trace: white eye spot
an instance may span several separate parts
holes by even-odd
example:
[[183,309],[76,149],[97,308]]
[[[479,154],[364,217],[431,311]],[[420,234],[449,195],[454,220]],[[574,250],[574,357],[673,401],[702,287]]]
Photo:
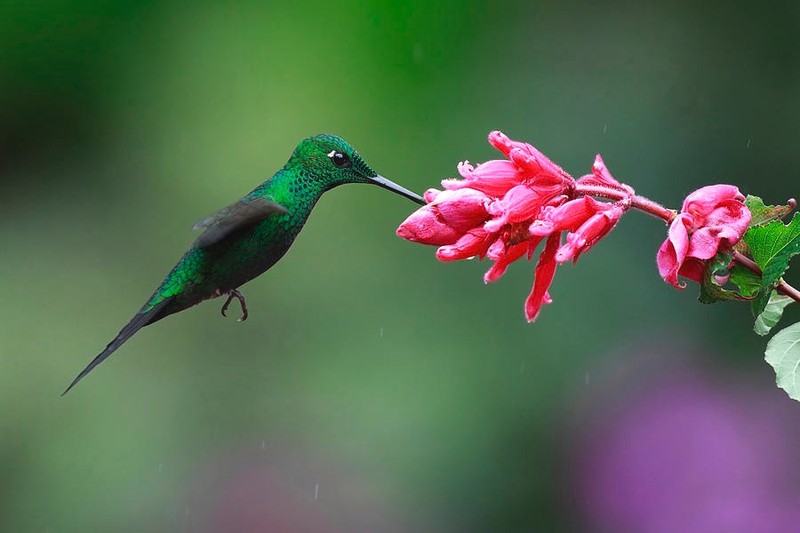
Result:
[[333,150],[327,154],[328,156],[336,167],[349,167],[351,164],[349,158],[345,154],[337,150]]

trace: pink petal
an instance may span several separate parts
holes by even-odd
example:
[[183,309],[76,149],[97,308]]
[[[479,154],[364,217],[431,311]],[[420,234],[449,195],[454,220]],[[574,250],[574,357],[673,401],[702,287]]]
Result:
[[522,174],[517,166],[512,161],[506,160],[491,160],[480,164],[474,168],[470,176],[462,176],[468,179],[505,180],[517,180],[517,184],[522,178]]
[[512,140],[500,131],[491,131],[488,136],[488,140],[490,144],[508,158],[512,149],[517,148],[527,151],[531,150],[536,151],[531,146],[526,143]]
[[556,233],[549,236],[540,257],[535,270],[535,276],[532,290],[527,299],[525,305],[525,311],[528,322],[535,321],[543,305],[552,301],[549,295],[548,290],[554,277],[557,265],[555,259],[555,255],[560,243],[560,234]]
[[586,184],[599,185],[625,191],[632,196],[635,194],[634,190],[629,186],[621,183],[612,176],[606,166],[601,156],[597,154],[592,169],[592,174],[584,176],[577,180],[579,184]]
[[657,254],[657,263],[660,275],[667,282],[680,289],[685,288],[685,284],[678,282],[678,272],[686,257],[689,246],[689,237],[687,229],[687,223],[690,227],[692,221],[690,215],[686,214],[680,214],[673,221],[670,226],[668,233],[668,237],[660,247]]
[[432,188],[430,188],[425,191],[424,195],[423,195],[426,202],[429,203],[433,202],[436,198],[442,191]]
[[553,209],[548,208],[544,216],[548,220],[552,221],[557,230],[570,231],[575,231],[592,216],[609,208],[611,204],[598,201],[588,195],[584,197],[569,201]]
[[487,232],[494,233],[500,232],[503,228],[508,222],[507,213],[501,213],[485,223],[483,227]]
[[490,204],[488,210],[490,214],[497,216],[501,216],[506,223],[516,223],[535,219],[539,212],[539,210],[553,196],[543,195],[537,191],[526,185],[517,185],[509,190],[500,201],[494,202]]
[[729,282],[731,277],[730,271],[726,274],[715,274],[714,277],[715,280],[718,285],[723,286]]
[[740,239],[747,230],[751,219],[751,213],[744,204],[737,200],[729,200],[723,202],[706,216],[703,225],[709,227],[722,227],[726,230],[724,238],[733,239],[735,243]]
[[503,275],[511,263],[521,258],[528,250],[529,244],[527,241],[512,246],[505,250],[498,258],[493,266],[488,270],[484,276],[484,282],[487,283],[496,281]]
[[[531,235],[545,236],[555,231],[575,231],[593,215],[609,208],[611,204],[598,201],[588,195],[574,200],[567,201],[560,205],[548,205],[543,208],[538,219],[533,222],[529,229]],[[566,199],[566,195],[559,198]]]
[[529,231],[532,236],[541,237],[545,237],[556,231],[557,231],[556,225],[551,221],[545,220],[540,220],[536,219],[529,227]]
[[440,246],[453,244],[466,232],[481,225],[489,217],[486,209],[489,199],[484,193],[466,188],[454,191],[429,189],[425,194],[430,203],[410,215],[400,226],[397,230],[397,235],[410,241]]
[[451,179],[443,180],[442,184],[445,189],[454,190],[466,187],[478,190],[494,197],[502,197],[510,188],[521,183],[524,177],[522,173],[513,162],[506,160],[492,160],[474,167],[467,162],[460,163],[457,168],[464,180]]
[[430,204],[422,207],[407,217],[405,221],[396,229],[396,234],[400,237],[410,241],[419,243],[439,246],[453,244],[460,238],[463,233],[446,224],[438,214],[435,207]]
[[681,266],[678,273],[682,277],[697,282],[698,284],[702,283],[706,265],[704,261],[692,258],[687,258]]
[[554,182],[560,183],[573,181],[571,176],[545,156],[529,145],[526,145],[527,149],[516,148],[512,149],[509,155],[510,159],[531,179],[545,180],[549,179]]
[[468,188],[454,191],[447,190],[440,193],[431,204],[445,224],[462,233],[480,225],[488,218],[487,207],[490,201],[489,197],[478,191]]
[[578,257],[593,247],[597,242],[612,230],[628,207],[620,203],[614,204],[605,204],[604,210],[598,212],[585,221],[575,232],[567,234],[566,243],[560,247],[556,255],[556,262],[561,263],[569,261],[577,261]]
[[717,184],[703,187],[688,195],[683,204],[682,212],[689,213],[695,217],[695,223],[699,226],[704,226],[706,217],[716,209],[722,203],[726,201],[733,200],[740,203],[744,201],[744,197],[736,186],[724,184]]
[[487,250],[492,242],[492,238],[486,231],[481,228],[476,228],[459,238],[455,244],[447,246],[443,246],[437,249],[436,255],[439,260],[444,262],[470,258],[475,256],[482,257],[486,254]]
[[719,228],[700,228],[691,235],[687,255],[689,257],[705,260],[712,258],[716,255],[720,246]]
[[493,146],[507,157],[511,159],[522,169],[534,175],[541,173],[549,174],[571,180],[571,177],[541,152],[531,145],[527,143],[512,140],[499,131],[494,131],[489,134],[489,141]]
[[507,246],[506,247],[506,242],[503,238],[499,238],[487,249],[486,257],[494,261],[498,260],[505,255]]

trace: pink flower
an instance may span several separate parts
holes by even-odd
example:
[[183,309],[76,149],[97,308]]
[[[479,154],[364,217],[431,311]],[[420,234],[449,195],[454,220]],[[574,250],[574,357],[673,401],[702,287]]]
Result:
[[535,269],[534,283],[531,292],[527,298],[525,304],[525,312],[528,322],[532,322],[536,320],[541,309],[542,305],[552,303],[552,299],[549,294],[548,290],[554,278],[557,265],[555,258],[556,252],[560,242],[560,234],[554,233],[549,236],[546,242]]
[[503,197],[512,187],[525,183],[539,187],[556,187],[572,183],[572,177],[529,144],[511,140],[501,132],[495,131],[489,134],[489,143],[510,159],[506,160],[491,160],[474,167],[468,162],[463,162],[458,165],[458,170],[463,180],[452,179],[442,180],[444,189],[455,190],[468,187],[496,197]]
[[[604,204],[593,214],[584,220],[577,229],[567,235],[566,242],[558,250],[555,257],[558,264],[570,261],[576,262],[579,256],[587,251],[592,247],[613,228],[630,205],[630,199],[610,204]],[[588,195],[585,199],[591,199]]]
[[470,230],[458,239],[454,244],[440,247],[437,251],[436,255],[439,260],[444,262],[465,259],[469,259],[476,256],[482,258],[484,257],[492,241],[490,236],[481,226]]
[[[424,195],[428,204],[409,216],[398,228],[397,234],[407,240],[440,246],[436,255],[441,262],[486,256],[495,263],[484,275],[484,282],[494,282],[502,276],[510,264],[524,256],[530,259],[541,241],[547,240],[536,265],[533,287],[525,303],[525,315],[530,322],[536,319],[543,305],[551,302],[549,291],[558,263],[574,261],[610,231],[630,204],[631,188],[615,181],[598,155],[592,174],[577,181],[529,144],[515,141],[496,131],[489,134],[489,142],[509,159],[488,161],[475,167],[465,161],[457,166],[462,179],[449,179],[441,181],[445,191],[430,190]],[[615,203],[601,202],[587,196],[575,198],[576,183],[583,183],[621,191],[629,198]],[[562,233],[567,233],[566,242],[562,243]]]
[[529,144],[512,140],[499,131],[494,131],[489,134],[488,139],[490,144],[521,167],[531,173],[536,177],[540,175],[558,176],[571,182],[572,177],[535,148]]
[[618,182],[609,172],[601,156],[597,154],[592,169],[592,174],[586,175],[577,180],[577,184],[599,185],[627,192],[629,196],[634,196],[634,190],[628,185]]
[[713,258],[721,250],[728,250],[742,238],[750,222],[751,214],[744,204],[744,197],[735,186],[722,184],[704,187],[692,193],[685,199],[681,211],[671,223],[667,238],[658,250],[657,261],[659,272],[663,279],[677,288],[684,288],[685,284],[678,280],[679,276],[701,283],[706,260]]
[[425,198],[429,203],[416,211],[398,228],[397,234],[404,239],[424,244],[439,245],[450,245],[455,243],[466,233],[471,229],[482,224],[488,217],[487,206],[491,200],[488,196],[478,191],[466,188],[458,190],[439,191],[435,189],[429,189],[425,194]]
[[487,231],[497,231],[505,225],[518,223],[534,219],[544,206],[565,200],[567,196],[563,196],[564,186],[560,184],[545,183],[547,184],[525,184],[514,186],[505,193],[501,199],[496,200],[489,205],[488,210],[495,218],[486,224]]

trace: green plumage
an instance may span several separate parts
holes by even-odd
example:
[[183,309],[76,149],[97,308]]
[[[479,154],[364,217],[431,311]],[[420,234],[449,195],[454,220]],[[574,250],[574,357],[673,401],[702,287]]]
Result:
[[267,270],[285,254],[304,225],[313,208],[323,193],[336,186],[348,183],[372,183],[393,191],[422,205],[425,201],[417,195],[377,175],[348,143],[338,136],[323,134],[306,139],[299,144],[284,167],[242,199],[197,223],[194,228],[204,230],[148,300],[116,337],[71,383],[64,394],[141,328],[211,298],[228,295],[223,314],[231,298],[239,297],[245,319],[247,315],[244,299],[236,289]]

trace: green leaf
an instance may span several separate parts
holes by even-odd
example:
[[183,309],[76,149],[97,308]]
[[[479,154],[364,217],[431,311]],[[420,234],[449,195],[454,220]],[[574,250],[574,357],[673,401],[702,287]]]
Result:
[[757,334],[762,336],[767,335],[770,331],[778,322],[781,318],[785,307],[795,301],[791,298],[784,295],[779,295],[776,291],[772,291],[770,298],[762,313],[757,316],[754,325],[754,330]]
[[717,281],[716,276],[728,274],[728,268],[732,260],[732,254],[725,252],[720,252],[712,259],[707,262],[702,282],[700,288],[700,294],[698,298],[701,303],[709,304],[724,300],[740,300],[747,299],[736,291],[724,289]]
[[766,289],[762,288],[762,289],[751,302],[751,311],[753,316],[756,317],[760,316],[764,311],[769,301],[772,291],[771,287]]
[[762,281],[760,276],[745,268],[741,265],[737,263],[731,269],[731,276],[730,280],[738,287],[741,294],[746,297],[754,297],[758,292],[762,290]]
[[754,261],[762,268],[762,282],[764,287],[771,288],[777,283],[788,267],[791,257],[800,252],[800,218],[796,214],[787,226],[780,221],[776,220],[762,226],[752,227],[745,233],[744,237]]
[[766,206],[763,201],[759,196],[748,195],[745,200],[745,204],[752,216],[750,224],[750,227],[761,226],[773,221],[782,219],[789,214],[793,210],[793,206],[789,205]]
[[798,378],[798,369],[800,365],[800,323],[796,323],[782,330],[772,337],[766,346],[765,359],[775,370],[777,387],[784,389],[791,398],[800,401],[800,382]]

